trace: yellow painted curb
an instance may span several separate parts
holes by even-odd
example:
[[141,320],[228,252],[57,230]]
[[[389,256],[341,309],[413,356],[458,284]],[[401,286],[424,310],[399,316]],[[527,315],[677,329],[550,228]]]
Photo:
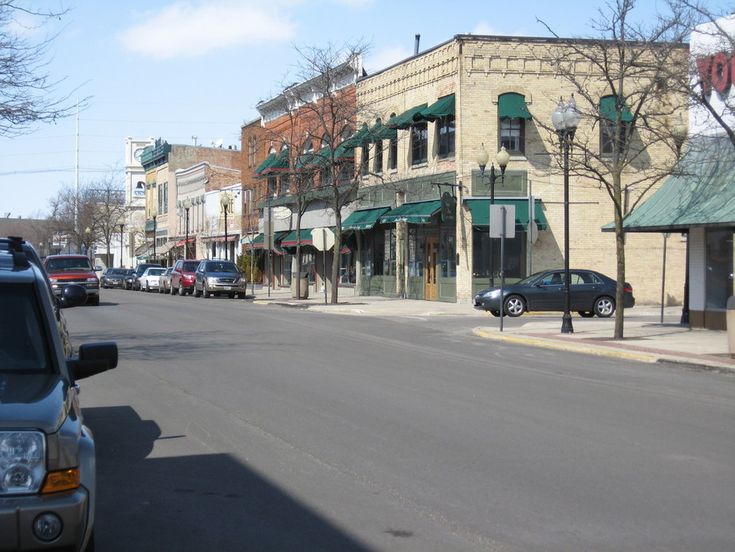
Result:
[[474,328],[473,334],[483,338],[517,344],[521,344],[535,347],[566,351],[592,355],[631,360],[648,363],[654,363],[658,361],[660,357],[659,355],[628,351],[617,349],[591,346],[580,343],[568,342],[564,342],[553,340],[533,337],[494,333],[488,332],[479,328]]

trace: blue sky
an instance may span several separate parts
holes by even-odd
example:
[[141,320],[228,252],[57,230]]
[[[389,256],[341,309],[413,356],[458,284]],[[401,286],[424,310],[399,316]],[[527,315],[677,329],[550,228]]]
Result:
[[[194,135],[204,146],[221,139],[225,145],[239,145],[240,125],[257,117],[255,104],[277,93],[283,84],[289,82],[297,57],[293,46],[339,45],[364,40],[371,46],[364,63],[369,73],[412,55],[415,34],[421,33],[421,49],[428,48],[463,33],[536,36],[550,36],[547,30],[536,18],[546,21],[560,36],[593,36],[589,23],[603,3],[566,0],[510,2],[457,0],[450,1],[364,0],[275,0],[139,1],[59,0],[30,3],[53,8],[64,7],[71,9],[61,20],[42,27],[23,21],[13,27],[32,41],[59,32],[50,50],[47,69],[53,80],[64,79],[57,88],[59,94],[71,93],[73,98],[89,97],[88,106],[79,116],[79,162],[81,183],[103,178],[114,172],[122,182],[125,137],[160,137],[171,143],[191,143]],[[49,200],[62,186],[74,184],[76,122],[73,117],[54,124],[35,127],[32,132],[16,137],[0,137],[0,217],[46,217]],[[641,0],[636,15],[644,21],[666,4],[661,0]]]

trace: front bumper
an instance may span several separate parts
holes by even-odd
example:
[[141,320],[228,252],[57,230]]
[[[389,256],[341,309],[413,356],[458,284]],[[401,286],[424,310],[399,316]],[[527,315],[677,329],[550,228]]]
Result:
[[68,285],[78,285],[86,289],[88,297],[98,297],[100,292],[99,291],[99,283],[65,282],[60,282],[56,283],[52,283],[52,289],[56,297],[60,297],[63,293],[64,288]]
[[210,292],[215,293],[245,293],[247,289],[247,284],[242,281],[234,283],[230,282],[207,282],[207,288]]
[[[0,551],[24,551],[29,550],[62,549],[79,550],[92,530],[88,527],[89,495],[83,486],[74,491],[45,495],[38,495],[0,498]],[[39,514],[53,512],[62,520],[63,528],[58,538],[50,542],[41,541],[33,534],[33,522]]]

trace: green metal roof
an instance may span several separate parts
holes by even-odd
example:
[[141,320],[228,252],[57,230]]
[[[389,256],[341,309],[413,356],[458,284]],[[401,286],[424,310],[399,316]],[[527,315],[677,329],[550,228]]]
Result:
[[506,93],[499,96],[498,101],[498,117],[501,119],[512,119],[517,118],[529,120],[532,118],[528,109],[523,95],[516,93]]
[[414,114],[413,119],[415,121],[426,121],[433,122],[446,116],[455,114],[455,95],[453,94],[440,98],[438,101]]
[[[470,199],[464,200],[471,212],[473,226],[480,227],[489,227],[490,198],[484,199]],[[528,200],[520,198],[518,199],[501,199],[495,198],[494,205],[515,205],[515,222],[517,230],[524,230],[528,228],[529,217]],[[534,219],[539,230],[546,230],[548,227],[548,222],[543,211],[542,204],[540,199],[535,199],[535,215]]]
[[276,158],[276,154],[274,153],[270,153],[266,158],[254,171],[257,175],[258,174],[262,173],[262,171],[268,168],[273,162]]
[[365,142],[369,141],[369,136],[370,132],[368,126],[364,123],[361,128],[350,137],[343,141],[342,144],[345,148],[353,148],[362,146]]
[[382,124],[379,120],[374,126],[370,128],[369,134],[369,138],[371,142],[376,142],[384,140],[388,140],[397,139],[397,130],[394,128],[390,128]]
[[401,114],[391,118],[386,123],[389,128],[398,129],[407,129],[413,125],[414,121],[413,117],[423,109],[427,107],[427,103],[420,104],[422,105],[415,106]]
[[381,223],[393,223],[403,221],[414,224],[428,224],[432,216],[441,209],[441,199],[421,202],[411,203],[406,203],[398,207],[383,215],[379,219]]
[[281,172],[285,171],[289,169],[289,149],[284,149],[280,151],[267,167],[260,172],[260,174],[265,175],[270,174],[276,172]]
[[[611,121],[615,121],[617,112],[616,107],[617,96],[611,95],[609,96],[601,97],[599,107],[600,115],[605,118]],[[627,105],[623,105],[621,112],[621,122],[630,122],[634,119]]]
[[[735,148],[726,136],[700,138],[689,142],[689,148],[679,163],[677,173],[669,177],[654,194],[624,218],[624,227],[626,231],[641,232],[663,232],[684,230],[693,226],[710,226],[714,225],[729,226],[735,225]],[[609,223],[602,228],[603,231],[614,231],[614,223]]]
[[342,231],[353,230],[367,230],[373,228],[380,217],[391,209],[388,207],[380,207],[380,208],[357,210],[352,213],[342,222]]

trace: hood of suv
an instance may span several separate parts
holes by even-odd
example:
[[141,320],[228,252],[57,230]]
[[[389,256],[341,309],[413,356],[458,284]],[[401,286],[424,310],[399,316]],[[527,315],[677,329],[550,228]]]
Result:
[[65,418],[68,407],[67,403],[69,395],[67,382],[57,374],[0,374],[0,429],[38,429],[48,434],[53,433],[58,429]]

